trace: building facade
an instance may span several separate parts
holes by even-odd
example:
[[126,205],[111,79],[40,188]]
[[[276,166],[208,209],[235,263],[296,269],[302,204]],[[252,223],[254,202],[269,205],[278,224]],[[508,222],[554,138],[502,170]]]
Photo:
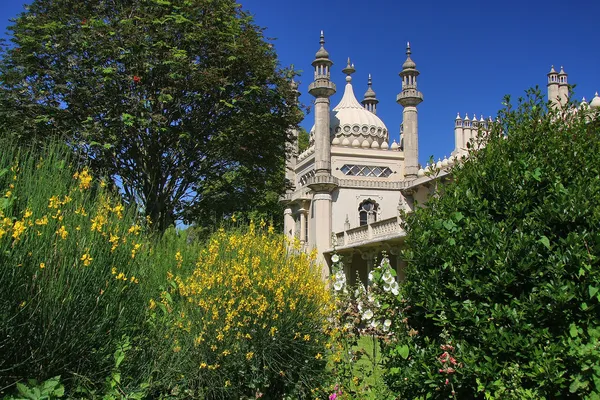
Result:
[[[343,257],[346,275],[351,281],[358,279],[365,281],[370,270],[385,250],[401,279],[403,270],[403,262],[400,257],[405,235],[401,225],[403,213],[412,211],[416,205],[425,204],[437,185],[451,178],[450,171],[455,162],[468,155],[468,144],[476,145],[478,135],[485,135],[491,121],[482,117],[457,116],[454,127],[455,147],[450,157],[422,169],[418,161],[418,106],[425,99],[418,89],[419,70],[412,59],[410,44],[407,44],[406,59],[400,72],[401,88],[396,100],[402,108],[403,118],[400,141],[390,143],[387,126],[377,115],[378,100],[369,76],[368,87],[360,103],[356,97],[352,83],[352,75],[356,70],[349,60],[342,73],[346,75],[342,99],[335,107],[331,108],[330,99],[337,89],[331,78],[332,62],[324,46],[325,42],[321,32],[320,47],[312,64],[314,68],[314,80],[309,86],[309,92],[314,98],[314,125],[310,133],[310,144],[308,149],[298,155],[297,139],[288,153],[286,177],[293,187],[280,199],[285,204],[284,229],[286,235],[297,240],[306,251],[316,249],[323,268],[323,277],[329,276],[330,256],[335,251]],[[569,99],[567,75],[562,68],[557,74],[553,67],[548,76],[548,97],[558,105]],[[597,93],[589,105],[583,100],[581,107],[600,108],[600,98]]]

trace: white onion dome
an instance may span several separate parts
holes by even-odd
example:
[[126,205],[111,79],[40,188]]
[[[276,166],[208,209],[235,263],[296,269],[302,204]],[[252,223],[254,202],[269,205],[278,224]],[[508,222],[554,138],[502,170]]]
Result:
[[600,97],[597,91],[595,94],[595,96],[589,104],[590,107],[593,108],[600,108]]
[[579,109],[586,109],[590,106],[589,105],[586,101],[585,97],[583,97],[581,102],[579,106]]
[[421,177],[425,175],[425,170],[422,168],[420,168],[417,173],[417,177]]
[[410,69],[416,69],[416,63],[410,58],[411,52],[410,44],[411,43],[407,42],[407,47],[406,52],[407,58],[405,62],[403,63],[402,68],[403,70]]
[[325,44],[324,35],[323,31],[321,31],[320,42],[321,47],[320,48],[317,52],[315,56],[316,59],[328,59],[329,57],[329,53],[325,50],[324,45]]
[[[357,100],[353,90],[351,74],[355,72],[354,67],[348,59],[348,65],[343,71],[347,73],[345,90],[341,100],[333,109],[330,114],[330,127],[332,135],[331,139],[338,138],[344,142],[343,138],[348,138],[353,147],[368,147],[377,148],[371,145],[375,142],[380,149],[382,143],[389,143],[388,129],[380,118],[375,114],[365,109]],[[314,125],[310,132],[314,133]]]

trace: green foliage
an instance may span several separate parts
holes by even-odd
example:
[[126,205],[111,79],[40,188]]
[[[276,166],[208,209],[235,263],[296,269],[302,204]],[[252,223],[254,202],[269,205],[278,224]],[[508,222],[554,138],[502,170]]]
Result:
[[300,154],[306,150],[309,146],[310,140],[310,136],[308,132],[303,128],[299,128],[298,141],[298,153]]
[[600,297],[597,289],[600,285],[600,179],[600,129],[585,114],[548,109],[539,92],[531,90],[514,109],[508,100],[483,149],[475,151],[453,170],[454,182],[441,188],[441,195],[430,199],[427,206],[408,216],[406,281],[401,294],[406,304],[402,319],[395,320],[395,342],[385,350],[389,356],[387,383],[402,395],[417,398],[523,399],[528,398],[597,398],[600,388],[598,328],[600,324]]
[[4,398],[7,400],[52,400],[64,397],[64,386],[60,382],[60,376],[57,376],[40,383],[33,379],[28,380],[28,384],[18,383],[16,384],[18,391],[18,395],[15,397],[11,396]]
[[279,68],[276,53],[251,18],[234,0],[141,0],[86,2],[75,0],[34,0],[10,28],[12,46],[5,51],[0,66],[0,130],[3,135],[13,135],[25,142],[59,136],[84,153],[91,160],[94,170],[110,176],[122,189],[128,202],[138,204],[162,232],[177,220],[208,224],[236,211],[247,212],[264,201],[266,192],[282,193],[285,145],[288,128],[297,124],[301,117],[289,80],[294,73]]

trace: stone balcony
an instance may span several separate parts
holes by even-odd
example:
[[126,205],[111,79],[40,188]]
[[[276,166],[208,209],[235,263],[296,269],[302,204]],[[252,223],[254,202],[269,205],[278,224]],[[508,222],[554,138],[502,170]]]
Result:
[[335,234],[335,244],[336,248],[340,249],[352,247],[359,247],[363,245],[368,245],[373,242],[379,242],[394,239],[402,238],[405,236],[405,232],[401,227],[397,217],[387,219],[374,222],[373,223],[339,232]]

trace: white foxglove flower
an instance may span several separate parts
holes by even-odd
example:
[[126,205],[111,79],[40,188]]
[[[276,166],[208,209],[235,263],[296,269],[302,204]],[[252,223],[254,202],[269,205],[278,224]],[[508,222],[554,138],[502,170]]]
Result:
[[370,320],[373,316],[374,315],[372,311],[368,309],[363,313],[362,318],[364,320]]
[[374,278],[373,273],[373,271],[370,271],[368,275],[368,278],[369,282],[372,282]]
[[339,255],[335,254],[331,257],[331,261],[334,263],[337,263],[338,262],[340,258],[339,259]]
[[391,286],[391,291],[396,297],[399,293],[399,286],[397,282],[393,282],[393,284]]
[[392,322],[390,319],[386,319],[383,324],[385,328],[386,327],[389,328],[391,326]]
[[388,271],[387,271],[383,274],[382,278],[385,283],[390,284],[394,281],[394,278],[392,274]]

